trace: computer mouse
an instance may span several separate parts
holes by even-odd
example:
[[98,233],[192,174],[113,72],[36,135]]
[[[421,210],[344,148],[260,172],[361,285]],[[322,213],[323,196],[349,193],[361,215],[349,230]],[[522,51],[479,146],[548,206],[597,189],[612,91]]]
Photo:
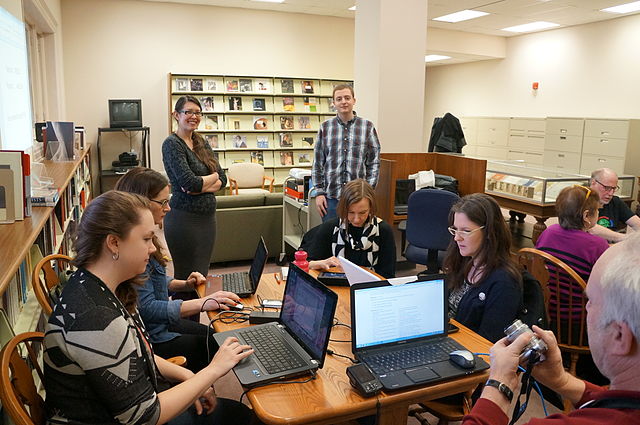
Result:
[[237,305],[233,305],[227,304],[225,303],[226,306],[230,308],[228,309],[235,311],[239,311],[243,310],[244,306],[240,303],[235,304]]
[[475,357],[470,351],[466,350],[456,350],[449,354],[450,361],[460,367],[466,369],[470,369],[474,368],[475,364]]

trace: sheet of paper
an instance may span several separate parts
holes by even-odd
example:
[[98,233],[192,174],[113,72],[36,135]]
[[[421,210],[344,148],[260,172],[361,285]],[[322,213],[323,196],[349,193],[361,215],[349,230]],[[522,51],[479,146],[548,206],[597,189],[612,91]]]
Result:
[[381,280],[379,277],[339,255],[338,259],[350,285]]
[[417,281],[418,280],[418,276],[407,276],[403,277],[400,277],[388,279],[386,280],[392,285],[400,285],[408,283]]

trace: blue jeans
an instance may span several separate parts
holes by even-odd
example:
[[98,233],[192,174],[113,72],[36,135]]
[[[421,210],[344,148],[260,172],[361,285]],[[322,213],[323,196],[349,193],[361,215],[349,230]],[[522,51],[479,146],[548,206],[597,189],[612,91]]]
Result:
[[218,398],[216,407],[210,415],[203,414],[198,416],[193,406],[191,406],[184,412],[168,422],[167,425],[249,425],[253,423],[262,423],[255,419],[252,410],[243,404],[237,401],[222,398]]
[[335,198],[326,198],[327,206],[327,211],[326,215],[322,217],[322,221],[324,222],[333,218],[337,217],[337,211],[336,213],[338,202],[339,200]]

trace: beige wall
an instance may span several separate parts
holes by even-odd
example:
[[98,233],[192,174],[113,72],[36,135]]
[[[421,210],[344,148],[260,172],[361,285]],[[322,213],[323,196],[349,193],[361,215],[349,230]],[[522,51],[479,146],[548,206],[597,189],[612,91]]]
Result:
[[21,0],[0,0],[0,7],[2,7],[17,18],[22,20],[22,7]]
[[87,127],[89,140],[96,140],[98,127],[108,127],[108,98],[141,98],[143,102],[143,123],[151,128],[152,167],[161,170],[161,145],[168,132],[168,111],[167,76],[169,72],[253,75],[299,76],[345,79],[353,79],[353,20],[349,19],[231,8],[120,0],[63,0],[62,10],[67,118]]
[[[640,68],[640,14],[617,19],[510,38],[507,42],[506,59],[428,68],[426,74],[425,107],[425,127],[433,122],[433,118],[449,112],[457,116],[503,116],[530,117],[563,116],[620,118],[640,118],[640,84],[638,80]],[[534,81],[539,82],[538,94],[533,93],[531,86]]]

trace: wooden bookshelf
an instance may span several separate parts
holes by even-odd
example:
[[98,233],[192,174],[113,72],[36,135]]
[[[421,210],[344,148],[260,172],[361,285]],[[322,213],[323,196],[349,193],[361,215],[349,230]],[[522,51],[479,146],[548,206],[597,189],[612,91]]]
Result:
[[[230,164],[237,162],[257,162],[263,164],[266,173],[276,179],[276,185],[282,185],[291,168],[311,168],[313,160],[313,149],[320,124],[336,114],[331,106],[333,87],[338,84],[354,84],[348,80],[268,76],[242,76],[187,74],[170,74],[168,80],[169,104],[171,114],[178,98],[184,95],[191,95],[199,99],[202,105],[203,116],[198,130],[212,146],[223,168],[227,169]],[[169,115],[169,133],[176,130],[175,120]]]
[[[2,305],[7,311],[11,325],[15,327],[20,317],[26,310],[27,300],[35,299],[31,286],[31,272],[34,265],[30,260],[32,247],[37,244],[42,256],[58,253],[68,253],[70,249],[70,223],[79,218],[86,204],[91,198],[90,150],[92,146],[88,145],[84,149],[77,152],[77,157],[74,161],[64,162],[43,161],[46,176],[52,178],[55,186],[59,189],[60,197],[55,207],[32,207],[32,216],[11,224],[0,225],[0,294]],[[38,307],[28,309],[35,317],[24,318],[23,323],[35,323],[39,319],[40,311]],[[33,330],[35,329],[15,329],[19,331]]]

